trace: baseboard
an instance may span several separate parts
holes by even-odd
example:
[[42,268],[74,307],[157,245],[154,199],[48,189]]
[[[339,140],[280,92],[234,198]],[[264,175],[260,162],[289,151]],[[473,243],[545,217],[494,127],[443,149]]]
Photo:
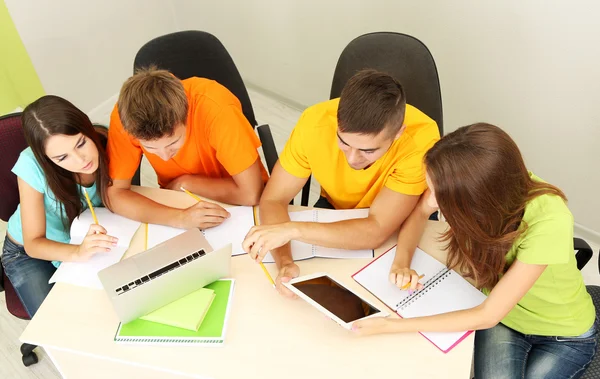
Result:
[[574,232],[575,236],[580,237],[587,241],[589,243],[596,246],[600,246],[600,232],[595,231],[580,224],[576,223],[574,225]]
[[256,91],[261,93],[275,100],[301,112],[305,110],[308,106],[300,103],[269,90],[265,88],[250,81],[244,80],[245,85],[249,88]]
[[88,116],[93,123],[99,123],[103,124],[108,125],[110,120],[110,115],[118,99],[118,93],[116,93],[88,112],[87,113]]

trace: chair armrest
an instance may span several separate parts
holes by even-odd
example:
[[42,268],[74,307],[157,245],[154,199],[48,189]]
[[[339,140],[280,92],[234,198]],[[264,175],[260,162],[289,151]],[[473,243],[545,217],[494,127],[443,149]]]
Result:
[[262,144],[262,147],[265,158],[267,164],[267,168],[270,175],[278,159],[278,155],[269,125],[265,124],[257,127],[257,131]]
[[577,252],[576,253],[577,266],[580,271],[589,261],[593,255],[593,251],[589,244],[584,240],[580,238],[574,238],[574,248]]

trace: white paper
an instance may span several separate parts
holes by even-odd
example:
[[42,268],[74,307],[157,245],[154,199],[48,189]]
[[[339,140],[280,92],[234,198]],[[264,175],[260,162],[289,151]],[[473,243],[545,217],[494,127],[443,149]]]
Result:
[[[373,250],[351,250],[331,248],[308,244],[303,242],[292,240],[291,245],[292,256],[295,261],[307,259],[315,257],[344,259],[351,258],[373,258]],[[296,222],[314,222],[327,223],[359,218],[366,218],[370,209],[335,210],[314,209],[313,210],[290,212],[290,220]],[[269,252],[262,261],[266,263],[273,263],[274,260]]]
[[[61,264],[49,281],[49,283],[62,282],[85,287],[101,289],[102,286],[98,278],[97,273],[103,269],[119,262],[131,243],[131,239],[139,227],[140,223],[115,214],[104,208],[95,208],[98,223],[106,229],[108,235],[118,238],[117,246],[112,248],[110,252],[94,254],[88,261],[82,262],[62,262]],[[83,241],[90,227],[94,222],[91,212],[88,208],[77,218],[73,222],[71,226],[71,244],[78,245]]]
[[[249,230],[254,226],[254,215],[252,207],[244,206],[226,208],[229,213],[232,215],[220,225],[203,231],[203,233],[213,249],[218,249],[232,242],[232,256],[244,254],[242,243]],[[148,235],[148,249],[153,247],[186,231],[185,230],[159,225],[149,224]]]

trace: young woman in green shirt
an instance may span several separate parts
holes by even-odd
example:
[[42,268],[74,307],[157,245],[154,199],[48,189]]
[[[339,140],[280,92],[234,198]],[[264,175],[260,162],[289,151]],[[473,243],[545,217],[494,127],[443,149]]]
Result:
[[476,379],[493,378],[579,378],[597,351],[597,331],[595,309],[576,264],[573,246],[573,218],[565,203],[566,198],[563,192],[527,171],[519,149],[510,136],[499,128],[488,124],[475,124],[458,129],[443,138],[426,154],[425,163],[429,189],[422,196],[416,208],[401,228],[395,260],[390,273],[390,280],[400,287],[411,282],[410,290],[419,290],[418,275],[410,266],[413,253],[426,225],[429,215],[439,208],[451,227],[441,238],[447,243],[448,265],[474,281],[488,297],[480,306],[460,311],[419,318],[403,319],[372,318],[355,323],[352,329],[361,334],[425,331],[430,332],[450,332],[475,329],[475,375]]

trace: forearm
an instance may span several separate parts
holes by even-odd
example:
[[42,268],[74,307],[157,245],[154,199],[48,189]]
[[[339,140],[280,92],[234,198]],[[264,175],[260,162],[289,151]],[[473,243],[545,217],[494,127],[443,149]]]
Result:
[[[288,205],[273,201],[266,200],[260,202],[259,209],[259,213],[261,225],[270,225],[290,222],[290,219],[288,211]],[[271,255],[272,255],[278,268],[282,267],[282,266],[293,262],[290,243],[288,243],[280,247],[271,251]]]
[[115,188],[109,188],[109,194],[111,205],[113,212],[133,220],[139,221],[145,223],[156,224],[182,228],[181,220],[182,210],[166,206],[153,201],[144,196],[127,189]]
[[51,261],[70,261],[74,260],[77,254],[78,245],[71,245],[50,240],[44,237],[39,237],[25,243],[25,250],[28,256],[37,259]]
[[385,242],[391,233],[386,233],[376,220],[371,218],[361,218],[329,223],[301,222],[292,222],[291,227],[295,229],[296,240],[307,243],[332,248],[336,248],[352,250],[369,249],[375,249]]
[[260,197],[260,191],[251,191],[237,185],[233,178],[212,178],[196,175],[187,175],[181,179],[181,185],[186,189],[203,197],[224,203],[230,204],[245,205],[252,206],[258,204]]
[[416,332],[458,332],[468,330],[478,330],[491,328],[496,325],[499,321],[494,319],[485,309],[483,305],[469,309],[424,317],[397,319],[390,319],[384,332],[389,333]]
[[399,232],[397,243],[396,253],[394,263],[400,267],[410,267],[414,253],[426,227],[429,215],[425,214],[418,206],[415,209],[402,225]]

